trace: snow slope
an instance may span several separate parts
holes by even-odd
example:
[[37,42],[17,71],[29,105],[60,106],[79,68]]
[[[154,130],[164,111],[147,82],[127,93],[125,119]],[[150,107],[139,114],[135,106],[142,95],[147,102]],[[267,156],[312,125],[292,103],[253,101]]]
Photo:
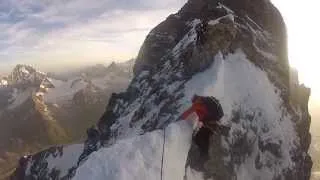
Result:
[[[233,144],[240,136],[232,136],[237,133],[241,136],[245,136],[252,145],[252,153],[248,154],[246,160],[235,167],[236,175],[239,180],[256,179],[271,179],[276,175],[280,175],[281,172],[294,166],[289,153],[295,149],[298,139],[289,116],[285,112],[281,107],[282,102],[277,89],[269,80],[266,73],[252,64],[241,50],[239,50],[233,54],[230,54],[223,58],[222,54],[218,53],[215,58],[214,62],[210,68],[204,72],[196,75],[188,82],[185,85],[184,91],[185,97],[178,102],[181,104],[180,113],[189,106],[191,97],[195,94],[207,96],[214,96],[219,99],[226,114],[221,122],[231,127],[230,136],[227,138],[221,138],[226,149],[231,149]],[[156,130],[156,131],[132,139],[122,140],[110,148],[102,149],[96,153],[92,154],[84,165],[78,169],[77,175],[75,179],[111,179],[115,180],[130,179],[158,179],[160,162],[156,159],[160,159],[163,131]],[[185,172],[186,157],[190,147],[190,141],[192,132],[181,123],[170,124],[167,129],[165,159],[164,179],[182,179]],[[270,143],[280,145],[279,151],[280,157],[268,151],[261,151],[258,144],[261,140],[265,144]],[[235,112],[240,110],[244,114],[254,116],[250,122],[241,116],[238,123],[231,122]],[[256,158],[259,155],[263,167],[259,168],[255,168]],[[125,130],[133,134],[125,133],[127,138],[140,131],[129,130]],[[124,123],[122,127],[127,127],[128,119],[124,118],[118,122]],[[226,163],[230,163],[231,157],[230,153],[225,159]],[[276,169],[267,167],[268,163],[273,163]],[[126,139],[122,135],[121,139]],[[202,176],[197,173],[197,177]]]
[[[75,177],[72,179],[79,180],[87,180],[91,179],[100,180],[110,179],[115,180],[160,180],[161,174],[161,169],[164,138],[164,130],[157,130],[150,133],[140,136],[118,142],[110,148],[104,148],[90,155],[89,158],[83,166],[79,167]],[[191,145],[192,127],[185,121],[181,121],[170,125],[166,128],[165,141],[165,145],[163,167],[163,180],[174,180],[183,179],[185,172],[185,163],[188,155],[188,151]]]
[[[60,177],[63,177],[67,175],[69,168],[76,166],[78,159],[78,158],[82,152],[83,144],[76,144],[72,145],[68,145],[61,147],[54,147],[50,148],[51,150],[47,152],[43,152],[42,156],[46,158],[47,168],[47,172],[52,172],[54,169],[58,171]],[[35,163],[33,162],[38,161],[40,160],[36,158],[38,157],[31,157],[30,161],[28,163],[26,170],[26,174],[30,174],[31,166]]]
[[63,149],[63,155],[61,156],[54,157],[51,153],[47,159],[48,163],[48,168],[50,172],[53,168],[61,170],[60,175],[61,177],[65,176],[68,172],[67,169],[75,165],[76,165],[78,158],[82,152],[81,149],[83,148],[83,144],[77,144],[73,145],[65,146]]
[[[279,91],[268,79],[267,74],[249,62],[246,56],[242,51],[238,50],[235,54],[230,54],[224,59],[221,54],[216,55],[215,62],[211,68],[205,72],[194,77],[191,81],[187,83],[187,93],[189,97],[193,94],[198,94],[208,96],[214,96],[219,99],[223,107],[225,114],[223,122],[231,125],[231,130],[230,134],[237,134],[235,133],[245,134],[249,141],[253,143],[258,143],[258,139],[267,145],[269,143],[281,145],[279,151],[281,158],[279,158],[267,151],[263,152],[259,149],[258,144],[254,145],[253,151],[247,158],[245,162],[236,168],[237,177],[240,179],[271,179],[276,174],[280,174],[282,170],[293,167],[293,163],[290,157],[290,152],[295,150],[298,140],[291,118],[281,106],[283,102],[280,97]],[[236,111],[240,111],[244,114],[252,115],[254,119],[250,122],[244,118],[239,119],[240,123],[233,123],[229,121]],[[277,170],[271,169],[264,165],[260,170],[255,167],[255,159],[258,155],[263,159],[263,163],[268,163],[272,162],[276,164]],[[230,149],[233,142],[237,141],[238,136],[230,136],[225,140],[225,149]],[[266,132],[264,129],[268,129]]]
[[[193,77],[186,85],[186,97],[189,98],[195,94],[207,96],[213,96],[219,99],[226,115],[221,121],[231,127],[230,135],[227,139],[223,139],[224,149],[232,149],[232,144],[239,139],[239,135],[247,138],[252,144],[251,153],[247,156],[245,161],[236,167],[235,171],[238,179],[244,180],[249,179],[271,179],[276,175],[280,175],[282,171],[292,168],[294,164],[292,161],[290,152],[294,151],[299,139],[295,131],[291,118],[282,107],[283,103],[279,94],[280,90],[275,87],[270,81],[266,73],[252,64],[240,49],[234,54],[230,54],[223,58],[222,54],[218,54],[215,58],[215,63],[208,70]],[[279,146],[278,155],[274,152],[266,151],[261,151],[259,143],[265,144],[274,144]],[[245,116],[252,116],[252,120],[248,121],[246,117],[240,117],[239,123],[232,122],[234,114],[240,111]],[[262,165],[261,169],[256,167],[256,159],[259,155]],[[275,163],[276,170],[268,167],[267,163]],[[231,154],[225,159],[231,159]],[[237,136],[233,135],[240,134]]]

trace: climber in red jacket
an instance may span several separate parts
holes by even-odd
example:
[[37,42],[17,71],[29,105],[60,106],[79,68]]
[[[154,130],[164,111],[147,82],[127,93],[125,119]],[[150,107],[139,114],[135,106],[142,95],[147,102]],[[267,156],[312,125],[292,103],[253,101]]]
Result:
[[208,156],[209,141],[210,137],[213,133],[219,132],[225,134],[229,132],[229,128],[218,124],[218,122],[224,115],[224,113],[221,105],[217,99],[213,97],[207,97],[199,96],[195,95],[192,100],[193,105],[182,114],[182,119],[194,122],[191,124],[196,124],[198,129],[194,137],[194,140],[203,155]]
[[218,120],[219,121],[224,115],[224,113],[221,105],[217,99],[213,97],[207,97],[195,95],[192,100],[193,105],[182,114],[182,119],[183,119],[187,120],[193,113],[197,116],[200,126],[209,126],[207,127],[213,128],[213,124],[214,126]]

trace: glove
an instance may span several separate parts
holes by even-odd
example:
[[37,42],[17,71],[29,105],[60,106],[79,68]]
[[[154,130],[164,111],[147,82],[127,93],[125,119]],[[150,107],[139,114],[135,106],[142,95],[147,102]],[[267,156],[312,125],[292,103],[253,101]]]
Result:
[[202,126],[203,125],[202,122],[199,121],[199,118],[195,112],[192,113],[188,115],[190,116],[188,116],[184,118],[192,128],[194,131],[198,131]]

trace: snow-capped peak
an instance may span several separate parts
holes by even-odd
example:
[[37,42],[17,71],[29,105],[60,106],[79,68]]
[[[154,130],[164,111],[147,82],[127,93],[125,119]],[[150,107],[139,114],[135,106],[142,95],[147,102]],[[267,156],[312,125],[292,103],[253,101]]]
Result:
[[22,84],[27,84],[35,86],[40,85],[41,82],[46,78],[46,74],[42,72],[36,70],[36,69],[29,65],[25,65],[19,64],[14,68],[12,72],[9,76],[9,84],[13,85]]

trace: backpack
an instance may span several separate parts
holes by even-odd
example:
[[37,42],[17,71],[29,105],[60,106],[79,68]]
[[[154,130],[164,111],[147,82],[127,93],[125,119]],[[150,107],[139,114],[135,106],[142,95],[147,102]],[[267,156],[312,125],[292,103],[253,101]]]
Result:
[[208,116],[206,120],[203,122],[218,121],[224,116],[224,113],[221,105],[219,101],[215,98],[211,96],[209,97],[201,97],[202,102],[205,104],[208,110]]

